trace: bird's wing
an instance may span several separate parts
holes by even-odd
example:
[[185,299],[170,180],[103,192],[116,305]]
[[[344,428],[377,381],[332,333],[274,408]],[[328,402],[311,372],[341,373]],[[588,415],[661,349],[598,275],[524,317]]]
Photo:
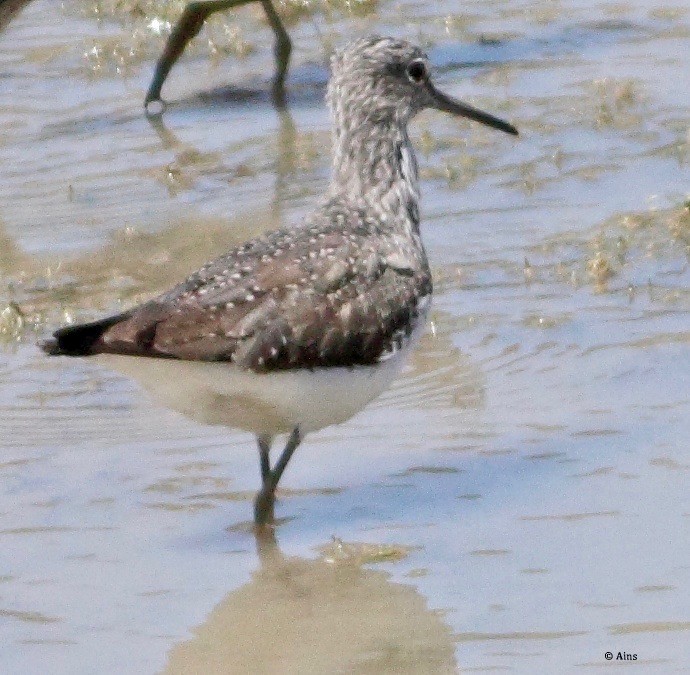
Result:
[[251,370],[266,371],[304,367],[365,365],[379,361],[398,348],[418,315],[420,301],[432,291],[427,266],[403,247],[384,246],[369,228],[334,228],[330,231],[308,226],[299,230],[282,230],[254,240],[205,266],[171,291],[131,311],[122,320],[106,328],[90,349],[90,353],[115,353],[206,361],[229,361]]

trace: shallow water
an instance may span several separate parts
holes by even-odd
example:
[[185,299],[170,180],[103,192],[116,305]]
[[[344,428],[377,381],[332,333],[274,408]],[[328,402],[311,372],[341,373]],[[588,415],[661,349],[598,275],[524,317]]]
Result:
[[[270,38],[255,9],[214,21],[175,68],[163,94],[172,103],[158,127],[142,116],[142,100],[162,39],[151,20],[113,10],[116,3],[34,1],[0,35],[0,619],[1,672],[451,672],[455,671],[574,672],[607,668],[604,652],[637,654],[636,668],[663,674],[690,670],[689,311],[690,12],[684,0],[462,2],[388,2],[368,3],[353,16],[337,4],[304,12],[289,28],[296,41],[288,114],[277,114],[269,102]],[[328,120],[322,100],[327,50],[357,33],[398,34],[425,43],[444,88],[516,123],[523,135],[517,140],[430,112],[412,127],[422,171],[424,233],[438,289],[431,323],[404,376],[390,392],[347,423],[308,437],[285,475],[279,507],[278,549],[256,543],[247,524],[259,473],[252,439],[228,429],[199,425],[157,405],[129,380],[86,361],[45,358],[34,345],[39,336],[66,320],[89,319],[152,295],[234,243],[284,222],[298,222],[328,182]]]

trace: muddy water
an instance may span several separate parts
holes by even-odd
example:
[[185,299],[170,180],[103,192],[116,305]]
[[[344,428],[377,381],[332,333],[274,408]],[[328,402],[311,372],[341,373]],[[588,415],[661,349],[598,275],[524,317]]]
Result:
[[[689,342],[690,152],[690,13],[684,0],[463,2],[405,3],[318,4],[290,12],[296,45],[288,113],[276,114],[266,94],[271,68],[269,36],[255,9],[214,20],[174,71],[164,93],[171,104],[160,125],[148,123],[140,108],[155,56],[181,3],[137,3],[139,14],[126,3],[35,0],[0,36],[0,622],[2,672],[451,672],[455,671],[574,672],[606,668],[605,652],[637,654],[636,667],[665,674],[690,668]],[[402,380],[390,392],[346,424],[309,437],[285,476],[276,546],[256,543],[247,525],[259,473],[252,438],[225,428],[200,425],[161,407],[129,380],[86,361],[45,359],[35,346],[38,337],[65,320],[91,318],[148,297],[239,240],[303,216],[328,181],[328,121],[322,101],[327,50],[357,32],[399,34],[425,43],[446,89],[517,123],[523,135],[517,140],[428,112],[413,127],[423,177],[425,236],[438,283],[433,320]]]

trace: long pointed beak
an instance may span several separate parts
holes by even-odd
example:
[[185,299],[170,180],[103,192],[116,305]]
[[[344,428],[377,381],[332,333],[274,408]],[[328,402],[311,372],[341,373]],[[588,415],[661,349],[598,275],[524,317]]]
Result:
[[431,99],[431,105],[436,109],[459,116],[465,117],[510,134],[514,135],[518,135],[518,131],[513,125],[490,114],[473,107],[449,96],[440,91],[429,81],[427,81],[427,89]]

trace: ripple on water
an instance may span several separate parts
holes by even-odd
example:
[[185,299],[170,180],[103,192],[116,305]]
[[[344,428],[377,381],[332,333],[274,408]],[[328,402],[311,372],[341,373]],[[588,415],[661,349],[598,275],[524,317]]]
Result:
[[[367,3],[371,15],[353,17],[345,4],[310,3],[310,22],[290,23],[297,45],[288,111],[278,114],[268,104],[269,34],[260,12],[226,13],[199,35],[174,71],[165,92],[172,104],[158,126],[142,117],[142,97],[165,33],[151,35],[150,20],[170,21],[184,3],[65,2],[61,8],[35,0],[0,37],[0,505],[2,672],[79,671],[86,662],[103,671],[211,670],[210,661],[288,669],[399,671],[433,663],[435,672],[492,668],[534,672],[603,664],[601,645],[633,637],[641,665],[670,671],[683,665],[687,644],[688,551],[687,530],[688,344],[690,214],[687,202],[690,152],[686,79],[690,25],[686,0],[609,2],[596,0],[439,3]],[[281,222],[297,222],[328,184],[328,119],[322,102],[326,45],[341,43],[354,32],[409,34],[414,23],[449,92],[516,121],[523,136],[515,142],[434,114],[421,115],[412,128],[423,177],[424,234],[437,286],[430,326],[404,376],[386,396],[346,425],[308,438],[284,479],[278,533],[287,552],[257,558],[247,521],[259,476],[252,439],[229,430],[198,425],[158,406],[131,382],[87,362],[45,359],[34,344],[50,327],[119,310],[166,288],[212,256]],[[337,554],[315,552],[335,534],[350,543]]]

